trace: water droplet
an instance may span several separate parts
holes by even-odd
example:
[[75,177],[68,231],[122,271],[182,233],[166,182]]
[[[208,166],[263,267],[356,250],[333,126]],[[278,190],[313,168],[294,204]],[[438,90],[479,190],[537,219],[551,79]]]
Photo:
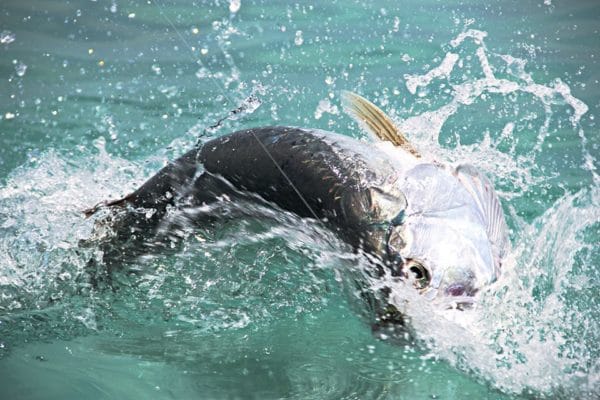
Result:
[[398,32],[400,27],[400,18],[396,16],[395,18],[394,16],[393,31],[394,32]]
[[15,114],[10,112],[6,112],[5,117],[6,120],[9,120],[15,118]]
[[337,106],[332,104],[329,100],[330,99],[322,99],[324,100],[320,100],[318,105],[314,113],[314,117],[318,120],[322,117],[324,113],[329,113],[334,115],[338,115],[339,114],[339,110]]
[[303,34],[301,30],[297,30],[295,36],[294,43],[298,46],[302,45],[304,41],[303,36]]
[[196,72],[196,77],[200,79],[203,79],[209,77],[210,75],[209,70],[203,67]]
[[18,62],[18,63],[15,67],[16,72],[19,77],[21,77],[25,75],[27,69],[27,65],[21,62]]
[[15,34],[7,30],[5,30],[0,33],[0,44],[8,44],[14,42],[16,38]]
[[[175,97],[179,92],[176,86],[159,86],[159,91],[163,94],[169,99]],[[175,105],[174,108],[176,108]]]
[[230,0],[230,2],[229,9],[231,13],[235,13],[240,10],[241,4],[241,0]]
[[132,19],[136,17],[136,14],[134,13],[129,13],[128,16],[129,19]]

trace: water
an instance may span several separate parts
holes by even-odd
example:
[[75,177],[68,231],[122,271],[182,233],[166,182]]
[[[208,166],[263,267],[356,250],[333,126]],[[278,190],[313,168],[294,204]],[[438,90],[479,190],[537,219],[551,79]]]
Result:
[[[4,1],[0,9],[0,383],[1,398],[372,398],[439,399],[597,398],[600,394],[600,271],[600,190],[597,169],[600,142],[596,120],[600,105],[598,7],[593,1],[483,2],[335,2],[293,3],[274,1],[40,1]],[[94,249],[80,249],[78,241],[89,236],[95,221],[84,219],[80,211],[104,199],[124,195],[192,145],[203,132],[210,137],[253,125],[286,124],[329,129],[359,138],[366,137],[341,110],[339,96],[342,89],[360,92],[389,112],[420,150],[447,162],[469,161],[485,171],[497,185],[511,230],[512,248],[499,281],[481,295],[476,308],[465,313],[426,303],[403,287],[394,287],[404,311],[412,317],[414,338],[379,337],[373,333],[351,280],[366,264],[328,231],[291,215],[265,212],[265,219],[244,219],[195,233],[176,251],[138,261],[139,274],[116,274],[115,291],[90,289],[83,268]],[[209,128],[240,106],[244,110],[215,128]]]

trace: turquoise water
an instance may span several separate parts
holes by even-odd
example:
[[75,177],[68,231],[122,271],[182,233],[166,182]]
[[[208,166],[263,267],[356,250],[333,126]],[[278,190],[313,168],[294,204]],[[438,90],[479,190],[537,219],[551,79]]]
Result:
[[[241,1],[10,1],[0,4],[0,395],[3,399],[156,398],[441,399],[598,398],[600,394],[600,181],[598,173],[600,137],[596,119],[600,109],[600,8],[595,1],[417,1],[329,2]],[[404,310],[413,319],[413,336],[381,338],[373,333],[350,276],[366,263],[315,223],[276,213],[266,220],[246,219],[198,232],[174,253],[145,258],[132,267],[143,271],[137,275],[116,274],[115,290],[93,291],[87,284],[84,266],[94,249],[80,249],[77,242],[89,236],[95,221],[84,219],[80,211],[104,199],[128,193],[166,163],[192,146],[198,135],[254,94],[262,104],[206,133],[210,137],[251,126],[282,124],[322,128],[364,139],[365,135],[341,110],[339,95],[343,89],[359,92],[386,110],[419,148],[446,162],[470,161],[488,174],[498,188],[511,230],[512,248],[499,281],[481,295],[476,309],[465,312],[438,310],[421,299],[412,297]]]

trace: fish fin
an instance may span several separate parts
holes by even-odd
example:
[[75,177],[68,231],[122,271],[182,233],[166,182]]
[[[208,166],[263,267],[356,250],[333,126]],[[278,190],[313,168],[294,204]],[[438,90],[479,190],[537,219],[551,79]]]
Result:
[[508,241],[508,228],[506,224],[502,207],[498,197],[490,180],[482,173],[473,166],[469,164],[462,164],[455,168],[455,174],[459,180],[471,195],[479,207],[485,223],[488,237],[493,246],[494,255],[498,262],[504,255]]
[[407,199],[401,191],[383,190],[379,187],[371,187],[368,189],[371,200],[371,207],[375,214],[377,222],[387,222],[391,221],[399,215],[407,208]]
[[371,102],[358,94],[348,91],[342,91],[341,97],[343,110],[360,124],[363,129],[376,135],[379,139],[390,142],[396,146],[402,148],[418,158],[420,155],[405,136],[399,130],[389,116],[388,116],[379,108]]

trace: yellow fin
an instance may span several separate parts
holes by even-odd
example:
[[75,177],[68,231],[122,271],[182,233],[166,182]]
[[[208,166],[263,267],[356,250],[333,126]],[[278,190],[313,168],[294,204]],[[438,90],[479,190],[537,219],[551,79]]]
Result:
[[343,91],[341,96],[343,109],[365,129],[374,134],[383,141],[388,141],[396,146],[400,147],[419,159],[420,155],[418,152],[384,112],[368,100],[357,94],[349,91]]

